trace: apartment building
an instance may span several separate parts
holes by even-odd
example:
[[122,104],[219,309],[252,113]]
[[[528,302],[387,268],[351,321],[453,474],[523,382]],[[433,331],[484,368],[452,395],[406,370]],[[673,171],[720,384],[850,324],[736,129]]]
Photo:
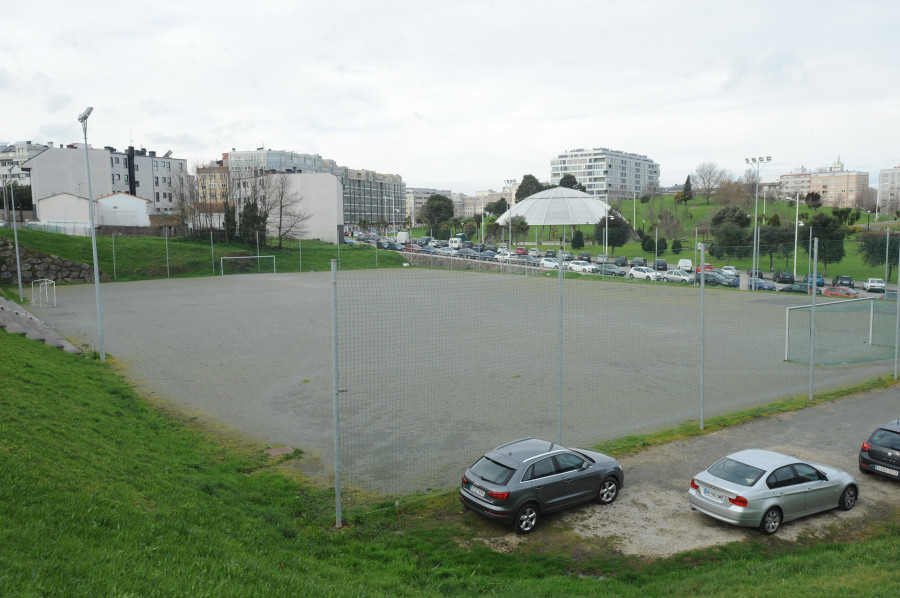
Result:
[[[88,146],[87,154],[90,165],[90,186],[94,199],[119,192],[150,200],[152,214],[175,213],[179,208],[179,201],[194,184],[188,173],[186,160],[172,157],[171,151],[160,157],[155,152],[129,146],[125,153],[108,146],[98,150]],[[46,148],[22,163],[21,169],[30,175],[34,201],[59,193],[68,193],[81,197],[88,197],[88,184],[84,145],[79,143]]]
[[841,208],[847,207],[867,209],[868,199],[868,185],[869,177],[868,173],[846,170],[842,162],[838,161],[827,167],[821,167],[811,170],[801,167],[779,177],[782,193],[790,198],[799,193],[802,199],[809,192],[819,192],[823,205]]
[[431,188],[406,188],[405,193],[405,214],[410,218],[411,226],[418,226],[422,224],[421,211],[428,199],[433,195],[437,194],[450,198],[453,193],[449,190],[443,190]]
[[0,141],[0,182],[7,184],[11,179],[20,185],[31,185],[30,173],[21,169],[22,164],[35,155],[43,151],[53,144],[46,145],[36,144],[31,141],[4,142]]
[[588,149],[577,149],[564,152],[551,160],[550,184],[557,185],[563,176],[571,173],[585,188],[587,193],[608,202],[617,200],[630,199],[636,195],[640,196],[653,184],[659,185],[660,166],[647,156],[603,148]]
[[879,213],[896,213],[900,208],[900,166],[892,168],[879,170],[878,184],[876,200],[876,208]]

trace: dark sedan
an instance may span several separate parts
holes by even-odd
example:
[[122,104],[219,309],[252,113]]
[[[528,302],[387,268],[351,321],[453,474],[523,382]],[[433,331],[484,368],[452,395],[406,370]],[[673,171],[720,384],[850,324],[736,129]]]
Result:
[[[807,294],[811,294],[811,285],[804,283],[794,283],[777,290],[779,292],[794,293]],[[822,294],[822,289],[816,288],[817,294]]]
[[543,514],[559,510],[593,500],[603,504],[610,504],[615,500],[624,484],[624,475],[618,460],[601,453],[585,449],[570,449],[551,442],[532,438],[526,438],[500,446],[481,457],[462,475],[459,497],[465,508],[490,519],[512,524],[516,531],[525,534],[534,530]]
[[900,479],[900,419],[896,419],[885,424],[874,431],[867,441],[863,442],[859,455],[859,470],[865,473],[874,473],[895,479]]
[[784,270],[780,270],[775,273],[773,278],[775,283],[784,284],[794,284],[795,281],[793,273],[790,271]]
[[840,275],[833,278],[831,286],[840,287],[855,288],[854,282],[851,276],[844,275]]

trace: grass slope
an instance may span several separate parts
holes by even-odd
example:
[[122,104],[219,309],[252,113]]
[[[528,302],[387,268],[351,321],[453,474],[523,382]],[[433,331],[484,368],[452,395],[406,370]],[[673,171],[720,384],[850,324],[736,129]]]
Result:
[[894,563],[900,539],[894,520],[874,522],[854,531],[835,530],[833,540],[791,544],[756,536],[734,545],[650,561],[621,556],[607,546],[581,546],[573,533],[548,526],[510,555],[491,550],[478,538],[503,536],[508,530],[478,518],[461,516],[454,495],[437,496],[397,510],[389,506],[365,515],[349,513],[340,531],[333,526],[333,493],[289,476],[258,447],[214,436],[153,409],[114,373],[112,364],[69,354],[0,330],[0,596],[424,596],[511,593],[526,596],[685,596],[738,594],[761,596],[819,596],[850,592],[864,596],[894,596],[900,588],[900,573]]

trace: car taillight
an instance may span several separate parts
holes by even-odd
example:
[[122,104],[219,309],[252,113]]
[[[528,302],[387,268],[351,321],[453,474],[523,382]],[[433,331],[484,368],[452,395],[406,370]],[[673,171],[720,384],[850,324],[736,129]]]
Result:
[[699,487],[696,483],[694,479],[692,478],[690,485],[691,488],[696,490],[700,488]]
[[870,446],[867,441],[862,442],[862,446],[861,450],[864,451],[868,451],[870,450]]
[[468,481],[464,475],[461,478],[461,483],[464,485],[468,483]]
[[737,496],[734,498],[729,498],[729,501],[733,504],[740,507],[748,507],[748,500],[741,496]]
[[499,500],[507,500],[510,492],[487,492],[487,495],[492,498]]

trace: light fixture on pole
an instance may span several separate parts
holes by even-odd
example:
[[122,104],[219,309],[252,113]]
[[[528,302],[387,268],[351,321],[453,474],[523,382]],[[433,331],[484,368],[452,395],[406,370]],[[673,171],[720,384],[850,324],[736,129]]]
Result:
[[795,200],[796,204],[795,225],[794,259],[793,262],[793,276],[796,283],[796,279],[797,273],[796,274],[797,255],[798,243],[799,217],[799,211],[800,195],[799,190]]
[[758,195],[760,172],[760,168],[764,162],[771,162],[771,156],[759,157],[745,158],[746,163],[756,170],[755,191],[755,202],[753,226],[753,250],[752,261],[751,290],[757,290],[756,278],[758,277],[758,260],[759,242],[758,237],[759,233],[758,226]]
[[14,236],[14,241],[16,257],[16,263],[18,284],[19,296],[19,302],[22,303],[24,301],[23,296],[20,255],[17,233],[16,212],[12,174],[13,163],[8,168],[10,184],[10,190],[12,213],[12,217]]
[[88,107],[83,113],[78,116],[78,120],[81,124],[83,129],[88,187],[89,223],[91,235],[94,279],[97,313],[100,361],[105,361],[106,356],[103,329],[101,303],[101,297],[95,225],[90,172],[89,155],[87,141],[87,121],[94,108]]

